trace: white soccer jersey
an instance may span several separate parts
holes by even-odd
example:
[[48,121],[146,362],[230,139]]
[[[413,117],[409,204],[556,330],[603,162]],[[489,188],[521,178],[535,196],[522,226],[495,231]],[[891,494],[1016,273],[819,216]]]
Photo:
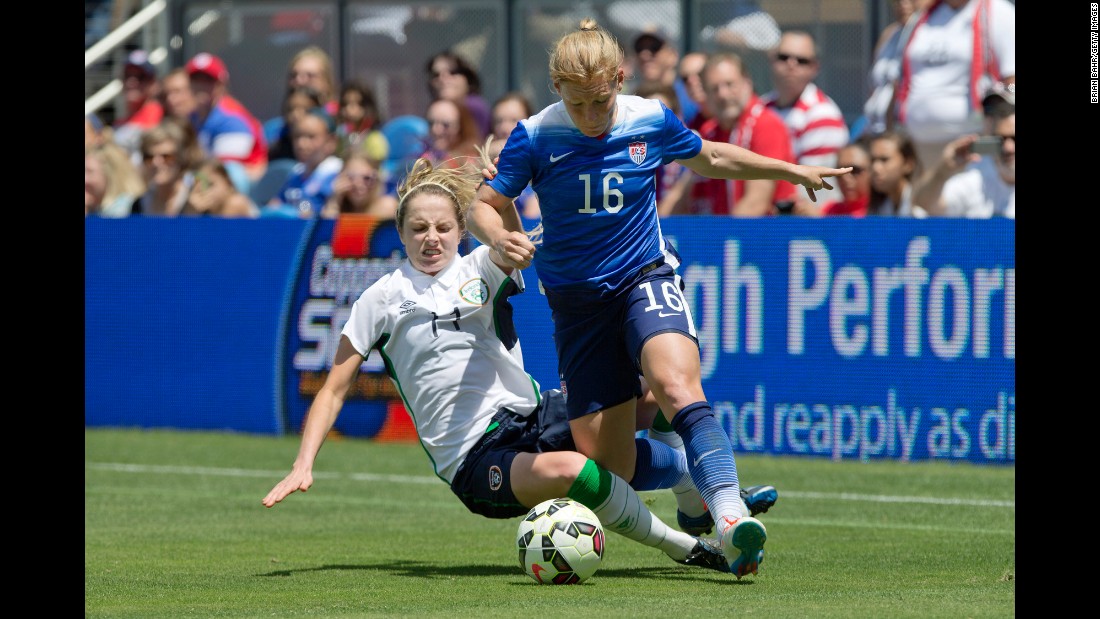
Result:
[[525,372],[519,342],[514,328],[509,297],[523,290],[523,279],[519,269],[509,276],[489,260],[489,247],[479,246],[466,256],[456,256],[455,261],[434,277],[415,270],[407,260],[395,271],[384,276],[364,291],[354,304],[342,332],[364,358],[377,347],[415,425],[421,443],[431,459],[437,475],[450,484],[465,455],[481,437],[498,409],[505,406],[526,417],[539,403],[540,386]]

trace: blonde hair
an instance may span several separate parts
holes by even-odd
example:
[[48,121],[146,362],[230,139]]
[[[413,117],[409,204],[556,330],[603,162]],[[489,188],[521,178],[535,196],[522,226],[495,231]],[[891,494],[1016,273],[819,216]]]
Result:
[[595,20],[587,18],[580,22],[579,30],[568,33],[558,40],[550,54],[549,65],[549,75],[552,83],[564,82],[585,83],[597,80],[612,81],[625,60],[623,48],[613,35],[599,27]]
[[102,204],[109,204],[122,196],[140,196],[145,192],[146,188],[140,173],[131,162],[129,154],[125,149],[113,142],[106,142],[86,149],[86,155],[95,158],[100,162],[106,181]]
[[296,64],[301,60],[308,57],[313,57],[319,60],[322,66],[322,78],[326,85],[326,92],[320,93],[324,99],[323,104],[337,97],[336,86],[336,78],[332,58],[324,49],[316,45],[311,45],[302,49],[296,53],[288,64],[288,76],[293,71]]
[[[395,217],[397,229],[402,231],[407,211],[407,202],[412,196],[422,193],[444,197],[450,200],[455,208],[455,213],[461,230],[465,231],[467,214],[482,180],[480,170],[475,170],[472,164],[468,162],[458,167],[450,168],[436,168],[428,158],[420,157],[413,165],[410,171],[398,186],[397,195],[399,200]],[[480,157],[482,166],[490,170],[495,167],[487,150],[492,139],[491,135],[486,140],[485,146],[475,146]],[[535,245],[542,244],[543,228],[541,222],[533,230],[523,230]]]
[[441,196],[452,202],[460,228],[465,232],[466,226],[466,214],[476,194],[477,182],[478,177],[470,166],[465,165],[454,168],[436,168],[429,159],[422,157],[417,159],[409,172],[399,185],[397,192],[399,202],[395,216],[397,228],[402,230],[406,216],[408,200],[415,195],[424,194]]
[[160,123],[147,130],[141,135],[140,148],[143,155],[155,146],[164,142],[173,142],[177,148],[176,156],[181,172],[190,169],[197,163],[203,159],[203,151],[198,143],[195,130],[189,122],[172,117],[164,117]]

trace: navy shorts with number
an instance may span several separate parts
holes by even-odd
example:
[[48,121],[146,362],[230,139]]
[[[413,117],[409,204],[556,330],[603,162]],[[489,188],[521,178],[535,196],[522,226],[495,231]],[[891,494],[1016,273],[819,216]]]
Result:
[[641,396],[641,348],[648,339],[660,333],[680,331],[698,344],[697,336],[690,310],[683,295],[681,280],[672,267],[661,261],[642,269],[618,294],[599,302],[579,302],[568,294],[546,293],[555,325],[554,337],[557,350],[562,389],[565,393],[569,419],[576,419]]
[[497,412],[484,435],[468,453],[451,483],[451,489],[471,512],[490,518],[509,518],[526,514],[529,508],[520,504],[513,493],[510,476],[510,467],[517,453],[537,453],[559,451],[576,451],[569,427],[563,394],[558,389],[545,391],[537,408],[528,417],[522,417],[505,407]]

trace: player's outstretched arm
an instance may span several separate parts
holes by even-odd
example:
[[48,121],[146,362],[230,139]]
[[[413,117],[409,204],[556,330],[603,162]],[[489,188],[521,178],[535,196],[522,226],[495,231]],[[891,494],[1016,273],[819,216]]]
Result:
[[347,393],[352,385],[363,359],[346,336],[341,336],[333,367],[329,373],[324,384],[315,397],[307,413],[299,451],[291,472],[263,498],[262,503],[265,507],[272,507],[295,491],[306,491],[313,485],[312,468],[317,454],[338,416]]
[[749,180],[757,179],[784,180],[805,187],[812,201],[816,201],[815,191],[834,187],[824,179],[849,173],[851,168],[834,168],[800,165],[761,155],[732,144],[703,140],[702,148],[696,156],[682,163],[700,175],[710,178]]

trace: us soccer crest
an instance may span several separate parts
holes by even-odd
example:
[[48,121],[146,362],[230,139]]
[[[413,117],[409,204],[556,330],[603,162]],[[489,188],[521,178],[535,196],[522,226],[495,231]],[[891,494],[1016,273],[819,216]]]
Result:
[[628,150],[631,160],[637,165],[641,165],[644,160],[645,160],[647,152],[647,142],[634,142],[629,144]]

